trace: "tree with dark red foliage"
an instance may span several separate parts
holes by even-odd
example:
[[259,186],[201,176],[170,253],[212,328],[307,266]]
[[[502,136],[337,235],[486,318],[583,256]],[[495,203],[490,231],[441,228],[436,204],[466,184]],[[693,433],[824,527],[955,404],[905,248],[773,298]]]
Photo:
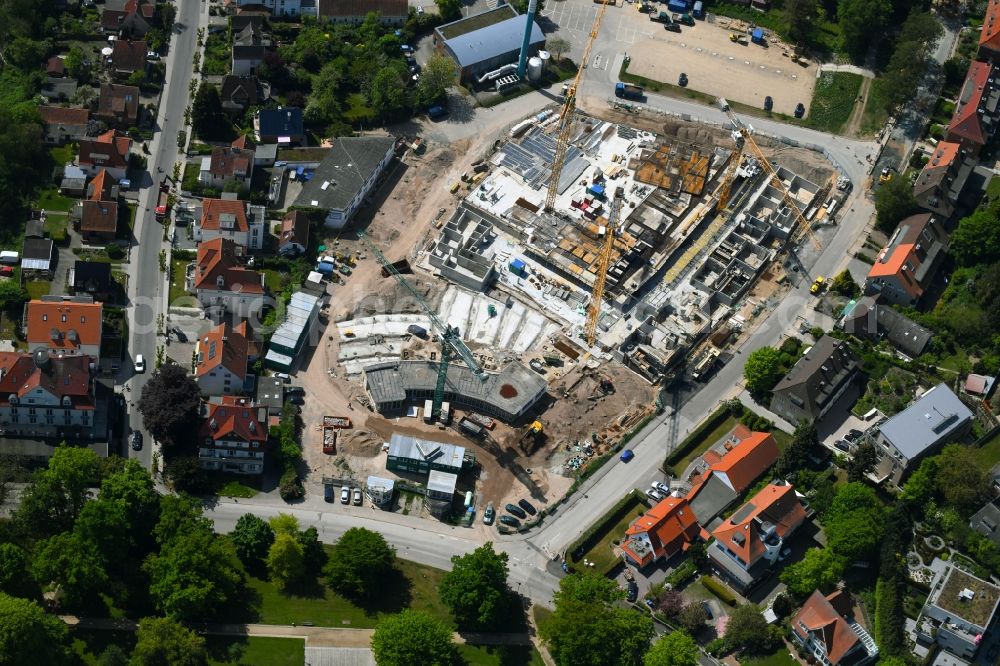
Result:
[[174,453],[180,453],[182,449],[193,448],[194,436],[198,420],[200,401],[200,390],[194,379],[179,365],[169,363],[158,368],[143,388],[138,407],[143,417],[145,426],[154,438]]

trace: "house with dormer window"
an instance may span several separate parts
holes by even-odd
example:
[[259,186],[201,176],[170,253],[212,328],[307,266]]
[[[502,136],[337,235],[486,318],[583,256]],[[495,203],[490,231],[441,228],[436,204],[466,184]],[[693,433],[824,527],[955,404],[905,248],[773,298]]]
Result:
[[0,436],[13,437],[35,437],[78,440],[105,436],[107,432],[96,432],[94,428],[104,422],[96,417],[98,404],[95,393],[95,359],[88,356],[53,356],[43,347],[29,353],[0,352]]
[[45,349],[50,355],[62,357],[69,356],[88,356],[98,363],[100,356],[103,320],[103,305],[85,296],[75,297],[71,299],[55,296],[47,296],[27,302],[24,309],[24,331],[29,350]]
[[249,366],[257,357],[257,347],[252,338],[252,332],[245,321],[236,326],[225,321],[198,338],[195,349],[195,378],[203,395],[216,396],[239,394],[244,392]]
[[916,305],[931,284],[944,259],[948,238],[940,222],[930,213],[911,215],[900,222],[885,248],[879,252],[864,284],[865,295],[880,294],[882,302],[900,305]]
[[199,243],[196,262],[188,266],[186,276],[186,286],[188,291],[196,295],[201,306],[245,317],[261,310],[264,304],[264,276],[242,265],[243,248],[231,240],[222,237]]
[[198,436],[199,465],[202,469],[241,474],[253,474],[258,475],[263,473],[268,439],[266,408],[256,406],[250,399],[232,396],[224,396],[217,402],[205,404],[203,410],[204,418]]
[[203,242],[221,238],[230,240],[247,250],[262,250],[266,230],[265,211],[263,206],[252,205],[234,198],[223,198],[221,199],[204,199],[202,203],[202,212],[196,223],[193,233],[195,241]]
[[816,662],[828,666],[864,666],[872,662],[879,653],[873,637],[855,620],[852,600],[847,592],[839,590],[827,595],[817,590],[811,595],[789,624],[794,638]]

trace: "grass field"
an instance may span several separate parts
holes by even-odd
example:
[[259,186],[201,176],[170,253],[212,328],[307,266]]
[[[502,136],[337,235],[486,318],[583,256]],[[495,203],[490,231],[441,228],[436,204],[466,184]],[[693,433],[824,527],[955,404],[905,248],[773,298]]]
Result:
[[980,447],[973,449],[978,467],[984,471],[988,471],[998,463],[1000,463],[1000,433],[998,433]]
[[647,510],[646,506],[638,503],[633,507],[615,524],[610,527],[594,545],[579,558],[575,560],[582,568],[582,563],[585,559],[594,564],[592,570],[600,572],[604,572],[611,566],[615,559],[612,541],[621,540],[624,533],[630,523]]
[[741,666],[798,666],[799,662],[790,655],[787,647],[783,645],[777,651],[768,656],[752,659],[740,660]]
[[77,200],[63,196],[59,192],[57,187],[53,185],[42,191],[39,195],[36,206],[47,211],[58,211],[67,212],[71,210],[75,204]]
[[301,666],[305,659],[304,649],[305,643],[304,639],[265,637],[254,637],[242,638],[218,636],[208,636],[205,643],[209,653],[209,665],[214,666],[226,666],[233,664],[280,666]]
[[862,133],[873,134],[879,132],[884,125],[888,117],[888,113],[885,103],[885,90],[881,84],[880,79],[876,78],[872,83],[867,97],[862,115],[860,128]]
[[171,281],[169,293],[169,300],[172,305],[179,299],[190,296],[185,290],[185,272],[187,264],[191,262],[187,260],[173,259],[171,263]]
[[543,666],[544,662],[536,649],[532,646],[488,646],[464,644],[458,646],[461,662],[468,666]]
[[226,497],[245,498],[253,498],[259,491],[236,480],[229,480],[215,491],[217,495]]
[[808,125],[818,130],[837,133],[841,130],[852,114],[863,79],[860,75],[846,72],[824,72],[817,81],[807,121]]
[[42,280],[31,280],[25,282],[25,287],[29,295],[29,299],[38,299],[50,293],[51,287],[51,282]]

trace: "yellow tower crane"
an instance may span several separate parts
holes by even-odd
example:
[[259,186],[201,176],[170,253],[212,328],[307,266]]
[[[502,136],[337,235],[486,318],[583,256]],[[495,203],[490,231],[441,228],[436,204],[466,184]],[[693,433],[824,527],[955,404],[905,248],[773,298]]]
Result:
[[589,59],[592,48],[598,33],[608,6],[608,0],[603,0],[592,27],[585,46],[579,69],[573,81],[566,90],[566,97],[560,115],[555,148],[551,168],[551,175],[544,205],[545,211],[552,211],[558,191],[558,187],[572,131],[576,105],[576,95]]
[[596,342],[596,329],[600,313],[606,283],[606,279],[617,231],[617,227],[621,209],[624,199],[624,189],[620,186],[616,188],[612,199],[603,245],[599,258],[594,287],[587,313],[587,318],[585,326],[585,339],[591,347]]

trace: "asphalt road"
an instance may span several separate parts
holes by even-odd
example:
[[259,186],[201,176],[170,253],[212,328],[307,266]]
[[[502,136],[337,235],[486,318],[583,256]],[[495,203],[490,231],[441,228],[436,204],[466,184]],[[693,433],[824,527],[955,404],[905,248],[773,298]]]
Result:
[[[134,375],[127,383],[132,389],[125,394],[131,403],[137,402],[142,389],[155,365],[157,342],[157,316],[165,311],[164,276],[159,269],[159,252],[168,246],[162,239],[163,228],[154,216],[159,184],[164,175],[171,175],[178,153],[176,138],[178,133],[184,126],[184,111],[189,99],[188,86],[193,74],[192,59],[197,47],[197,29],[201,21],[207,22],[207,3],[197,0],[177,0],[177,12],[169,53],[166,58],[167,78],[159,106],[156,124],[158,129],[150,144],[147,171],[139,197],[139,206],[135,227],[136,244],[132,249],[128,271],[131,304],[129,360],[133,361],[141,353],[147,365],[146,373]],[[148,469],[151,465],[154,442],[143,426],[141,416],[133,404],[129,409],[130,427],[144,432],[144,447],[139,453],[127,448],[128,457],[136,458]]]

